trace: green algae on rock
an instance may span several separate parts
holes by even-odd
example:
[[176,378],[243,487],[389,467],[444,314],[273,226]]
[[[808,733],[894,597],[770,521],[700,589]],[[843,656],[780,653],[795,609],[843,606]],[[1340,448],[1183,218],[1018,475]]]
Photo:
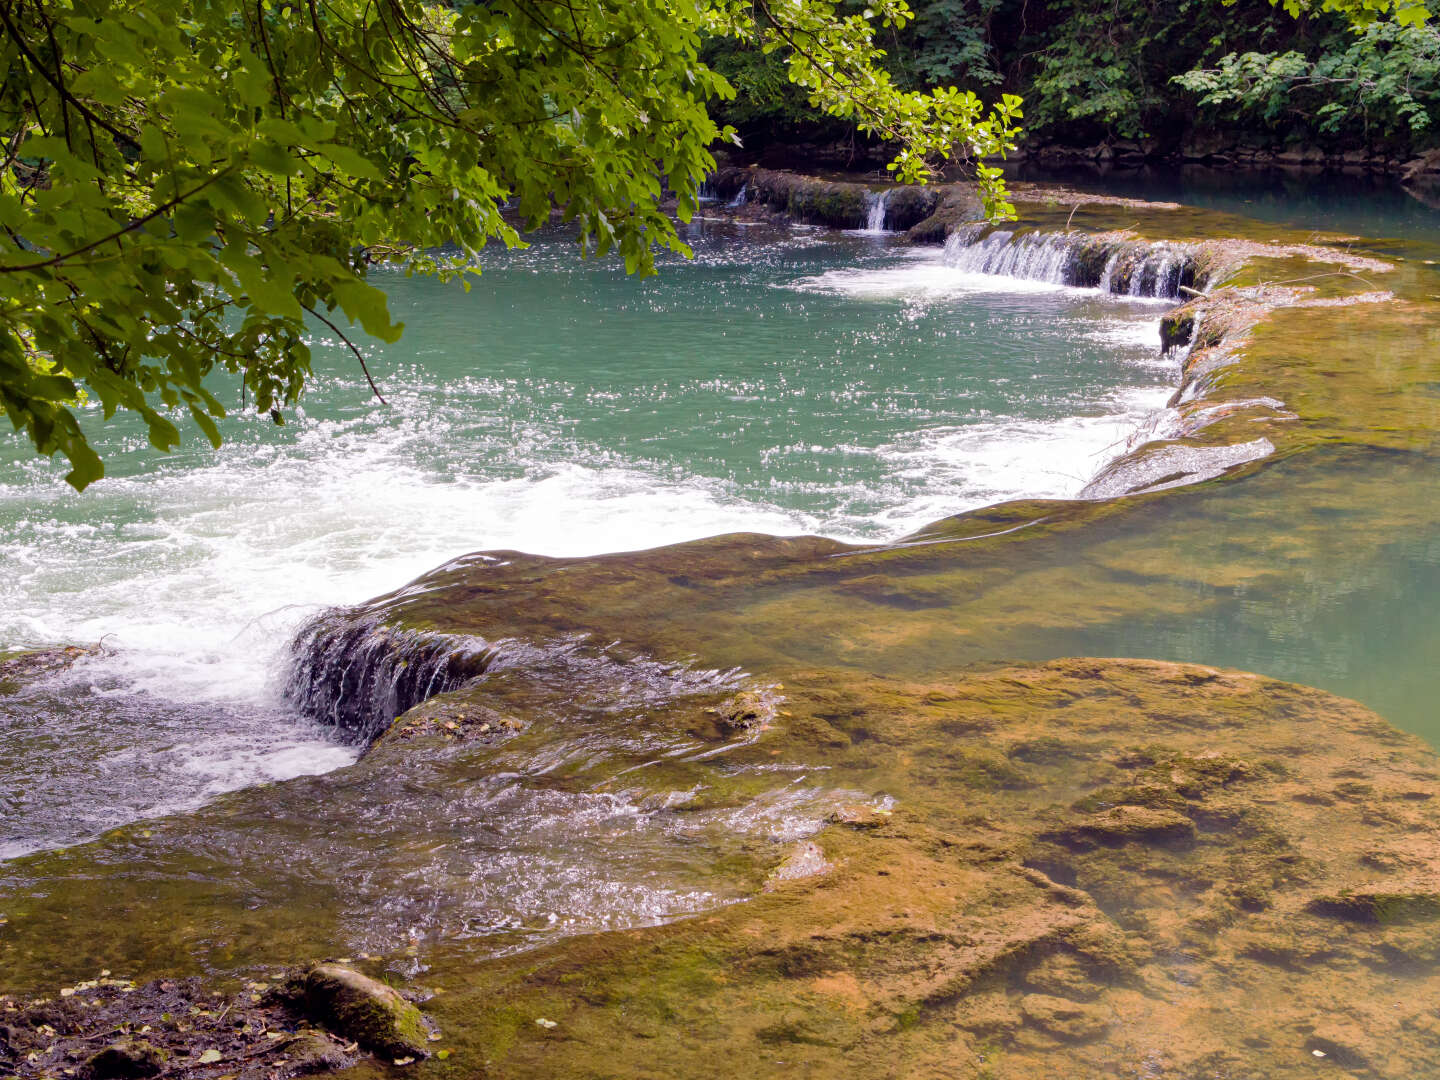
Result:
[[[747,904],[666,927],[573,939],[522,956],[475,965],[464,949],[437,948],[434,980],[448,990],[434,1005],[468,1060],[483,1059],[495,1075],[706,1076],[717,1053],[736,1074],[786,1068],[811,1076],[1105,1077],[1163,1062],[1163,1075],[1312,1076],[1314,1039],[1326,1037],[1385,1076],[1424,1075],[1440,1067],[1440,1050],[1425,1002],[1440,985],[1440,953],[1422,923],[1352,923],[1342,934],[1314,902],[1372,874],[1365,854],[1377,845],[1422,843],[1429,859],[1440,857],[1440,816],[1411,792],[1435,788],[1437,756],[1352,703],[1254,676],[1188,665],[1076,659],[917,684],[813,672],[786,684],[795,733],[812,731],[817,718],[866,734],[869,756],[814,746],[788,752],[845,769],[900,796],[893,813],[834,826],[817,838],[830,870],[783,882]],[[1022,791],[952,779],[945,766],[959,742],[1023,761],[1032,786]],[[1163,818],[1162,828],[1105,829],[1116,796],[1177,807],[1122,816]],[[1342,784],[1335,772],[1363,772],[1369,793],[1336,809],[1309,800]],[[530,1014],[555,1018],[566,1036],[558,1042],[526,1027]]]
[[307,1012],[328,1027],[373,1052],[395,1058],[427,1056],[430,1033],[419,1010],[392,988],[353,969],[337,964],[319,964],[306,971],[300,979],[299,991]]
[[[1423,1075],[1440,1067],[1426,1003],[1440,988],[1433,912],[1420,903],[1383,920],[1328,909],[1336,897],[1418,896],[1416,868],[1440,861],[1440,756],[1352,702],[1262,677],[1196,665],[1095,658],[980,668],[917,680],[832,668],[788,668],[773,722],[736,740],[709,728],[727,763],[709,782],[796,765],[852,792],[831,814],[832,824],[802,846],[762,845],[754,857],[782,869],[752,881],[749,901],[660,925],[558,938],[524,952],[495,948],[487,938],[439,932],[424,941],[425,986],[442,992],[426,1005],[446,1033],[447,1058],[410,1066],[426,1075],[709,1076],[719,1055],[732,1070],[765,1073],[778,1060],[817,1076],[1103,1077],[1160,1060],[1175,1075],[1203,1075],[1206,1068],[1271,1077],[1308,1076],[1316,1038],[1372,1065],[1379,1075]],[[584,683],[574,667],[565,688],[485,677],[413,710],[496,708],[526,724],[502,740],[387,737],[351,771],[305,782],[313,794],[368,788],[409,759],[433,757],[453,774],[465,756],[563,735],[546,717]],[[659,721],[705,732],[723,695],[628,706],[632,725]],[[187,899],[185,919],[223,926],[247,900],[208,889]],[[113,884],[134,875],[140,858],[115,849],[92,863],[79,851],[62,861]],[[407,812],[419,823],[455,813],[453,786],[431,784]],[[293,945],[255,941],[223,963],[243,968],[274,962]],[[432,878],[427,845],[412,845],[396,883]],[[45,934],[86,933],[82,902],[72,898]],[[628,775],[661,795],[677,783],[659,766]],[[224,844],[227,813],[206,809],[203,844]],[[33,949],[38,925],[25,919],[6,937]],[[156,931],[182,942],[190,931],[169,920]],[[277,911],[294,902],[252,883]],[[432,909],[457,901],[432,893]],[[613,693],[605,678],[587,692]]]

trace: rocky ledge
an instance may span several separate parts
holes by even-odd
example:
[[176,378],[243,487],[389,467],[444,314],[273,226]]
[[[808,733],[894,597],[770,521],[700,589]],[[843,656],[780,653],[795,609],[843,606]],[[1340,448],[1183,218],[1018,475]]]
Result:
[[[395,990],[331,963],[220,990],[180,979],[138,987],[108,974],[36,999],[0,996],[0,1062],[12,1075],[269,1080],[375,1061],[398,1063],[418,1076],[695,1077],[772,1074],[778,1067],[807,1076],[1021,1078],[1426,1076],[1440,1069],[1440,756],[1351,701],[1255,675],[1187,664],[1072,658],[909,681],[834,669],[794,670],[783,690],[665,706],[657,712],[727,752],[728,769],[804,766],[854,793],[810,839],[776,844],[749,900],[665,925],[561,938],[532,951],[495,954],[470,941],[432,941],[420,954],[427,992],[422,1014]],[[484,678],[412,709],[342,783],[367,785],[406,755],[456,755],[458,735],[404,736],[439,711],[501,708],[533,723],[562,699]],[[672,812],[692,815],[737,797],[717,787],[697,790]]]
[[436,961],[452,992],[436,1002],[441,1024],[499,1076],[711,1076],[722,1056],[730,1075],[768,1075],[781,1064],[796,1075],[1000,1078],[1203,1077],[1422,1076],[1440,1071],[1440,936],[1440,757],[1350,701],[1249,674],[1161,662],[1080,659],[1007,667],[922,684],[820,671],[798,676],[762,745],[899,797],[843,806],[816,840],[797,843],[754,901],[666,927],[584,937],[519,957],[471,965],[455,954]]

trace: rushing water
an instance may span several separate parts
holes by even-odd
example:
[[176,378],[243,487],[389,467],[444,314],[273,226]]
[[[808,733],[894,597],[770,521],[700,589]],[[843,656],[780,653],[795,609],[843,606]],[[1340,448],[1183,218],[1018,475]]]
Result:
[[527,252],[493,254],[472,293],[397,276],[383,280],[408,331],[397,347],[367,347],[390,406],[374,403],[345,352],[318,338],[316,383],[285,427],[236,411],[217,453],[195,438],[171,456],[154,453],[134,424],[90,425],[111,475],[78,496],[61,483],[62,466],[31,460],[18,437],[6,438],[0,510],[0,648],[103,642],[104,650],[5,709],[0,775],[0,857],[81,838],[117,822],[192,807],[227,789],[330,769],[354,759],[355,749],[295,714],[278,693],[286,643],[301,620],[327,605],[362,601],[464,551],[503,547],[548,554],[588,554],[652,546],[737,530],[889,539],[949,513],[1021,495],[1073,496],[1172,389],[1174,363],[1157,357],[1155,305],[949,266],[941,252],[900,249],[877,237],[799,230],[754,241],[724,229],[694,234],[698,256],[647,282],[627,278],[610,265],[580,262],[571,244],[544,238]]

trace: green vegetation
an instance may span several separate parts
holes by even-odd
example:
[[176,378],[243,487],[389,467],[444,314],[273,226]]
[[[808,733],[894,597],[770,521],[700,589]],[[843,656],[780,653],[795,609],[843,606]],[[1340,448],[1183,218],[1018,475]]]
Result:
[[1201,95],[1201,105],[1228,106],[1220,113],[1238,123],[1257,119],[1270,131],[1298,122],[1325,136],[1355,131],[1391,139],[1424,132],[1431,126],[1432,112],[1440,103],[1440,33],[1434,26],[1376,22],[1364,27],[1343,44],[1310,59],[1304,52],[1226,54],[1214,68],[1191,70],[1173,81]]
[[[1401,0],[1333,0],[1323,3],[1268,0],[1187,0],[1161,5],[1138,0],[918,0],[913,23],[886,36],[886,63],[900,84],[917,88],[948,81],[980,93],[1008,92],[1024,98],[1027,134],[1072,145],[1134,140],[1153,152],[1168,153],[1224,130],[1276,148],[1313,142],[1345,148],[1380,148],[1403,156],[1430,147],[1430,111],[1437,105],[1440,41],[1422,6]],[[807,125],[803,99],[776,90],[778,70],[729,44],[713,58],[749,94],[718,113],[747,136],[747,146],[770,138],[836,140],[844,134],[811,115]]]
[[[206,0],[5,0],[0,12],[0,402],[41,454],[64,453],[77,489],[104,474],[73,410],[80,396],[143,416],[153,445],[168,450],[181,439],[174,417],[184,412],[217,445],[223,383],[280,422],[280,408],[297,400],[311,367],[306,335],[318,323],[339,335],[349,323],[387,341],[401,333],[366,268],[382,260],[417,272],[459,277],[488,240],[519,243],[518,227],[536,227],[558,210],[592,254],[620,253],[629,272],[650,273],[656,249],[685,250],[664,203],[667,183],[682,221],[694,212],[699,186],[714,165],[710,145],[732,135],[713,122],[706,105],[734,92],[698,55],[703,40],[744,39],[778,61],[811,106],[894,146],[897,177],[923,181],[938,159],[992,155],[1008,146],[1019,103],[1008,98],[988,112],[976,95],[949,89],[909,93],[879,69],[875,30],[903,28],[911,17],[902,0],[879,0],[862,13],[841,15],[821,0],[752,7],[728,0],[658,2],[507,0],[484,4],[422,0],[266,0],[239,6]],[[1006,210],[997,170],[976,164],[980,187],[998,213]]]

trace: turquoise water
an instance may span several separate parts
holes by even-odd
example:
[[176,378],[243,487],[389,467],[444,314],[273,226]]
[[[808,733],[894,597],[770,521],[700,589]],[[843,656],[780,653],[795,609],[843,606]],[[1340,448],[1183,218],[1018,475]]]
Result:
[[[335,768],[356,753],[290,710],[278,696],[290,633],[323,606],[363,601],[465,551],[507,547],[545,554],[589,554],[659,545],[737,530],[884,540],[961,510],[1023,495],[1073,496],[1171,393],[1175,365],[1156,356],[1158,305],[1050,285],[966,274],[944,264],[940,251],[907,249],[884,237],[797,229],[776,234],[710,226],[693,229],[697,257],[640,282],[605,264],[580,262],[572,245],[547,237],[521,253],[492,252],[473,291],[381,275],[407,331],[398,346],[364,345],[389,406],[372,401],[349,353],[317,336],[315,384],[285,427],[236,410],[218,453],[197,437],[169,456],[150,450],[137,426],[88,418],[111,475],[77,496],[60,481],[64,466],[32,460],[16,435],[0,441],[0,648],[103,641],[105,648],[56,685],[5,708],[0,770],[0,856],[92,834],[108,824],[195,805],[226,789]],[[238,407],[239,389],[218,381],[215,393]]]

